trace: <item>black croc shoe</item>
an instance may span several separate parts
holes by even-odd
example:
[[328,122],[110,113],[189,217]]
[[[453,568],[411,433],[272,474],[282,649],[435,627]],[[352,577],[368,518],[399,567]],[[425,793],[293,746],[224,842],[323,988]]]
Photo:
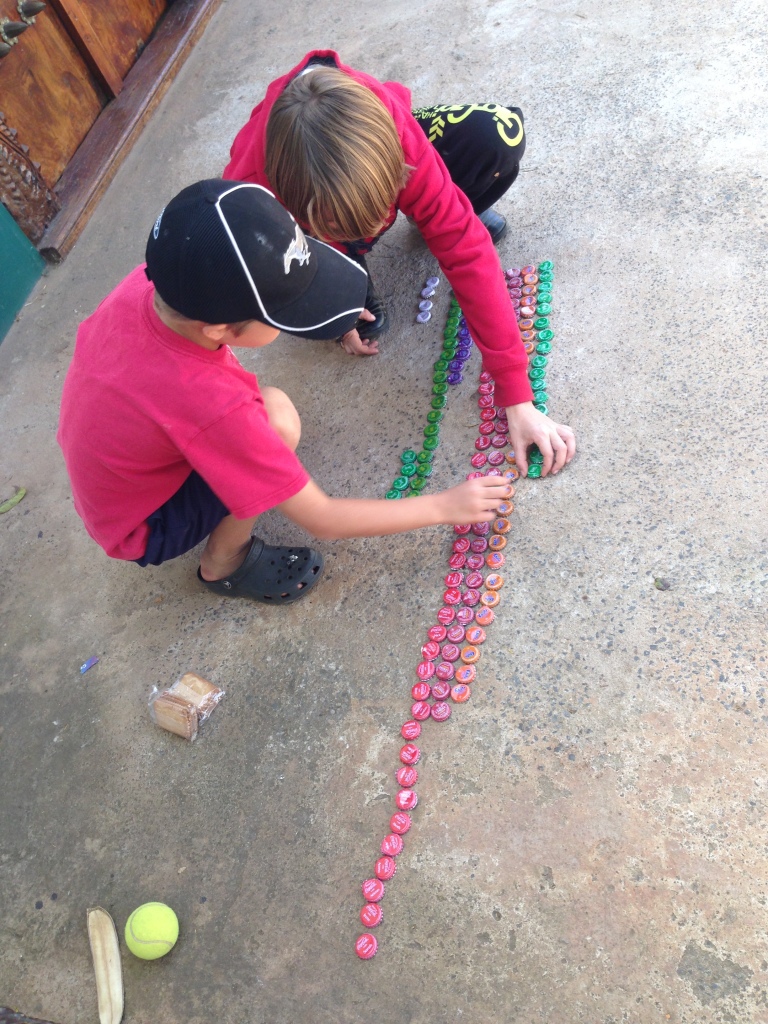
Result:
[[285,604],[293,602],[306,594],[318,582],[323,566],[322,554],[309,548],[297,548],[266,545],[263,540],[253,537],[249,551],[242,565],[231,575],[221,580],[209,581],[203,579],[198,568],[198,578],[206,588],[221,596],[234,597],[243,597],[269,604]]
[[507,232],[507,223],[506,218],[496,212],[493,208],[490,208],[479,215],[479,219],[488,230],[494,244],[501,240]]

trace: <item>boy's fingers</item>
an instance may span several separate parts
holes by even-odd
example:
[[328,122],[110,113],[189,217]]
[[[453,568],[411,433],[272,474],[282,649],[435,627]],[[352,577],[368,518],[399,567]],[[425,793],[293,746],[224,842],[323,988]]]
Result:
[[558,434],[565,444],[567,452],[565,462],[569,463],[575,455],[576,449],[576,444],[575,433],[569,426],[562,424],[557,424],[556,427]]

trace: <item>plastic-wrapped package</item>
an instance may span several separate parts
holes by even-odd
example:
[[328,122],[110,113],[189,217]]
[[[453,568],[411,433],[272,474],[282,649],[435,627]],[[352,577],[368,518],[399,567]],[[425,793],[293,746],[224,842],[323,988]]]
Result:
[[205,721],[211,714],[226,692],[193,672],[187,672],[168,689],[161,692],[154,688],[148,702],[151,719],[160,727],[190,741],[196,738],[199,724]]

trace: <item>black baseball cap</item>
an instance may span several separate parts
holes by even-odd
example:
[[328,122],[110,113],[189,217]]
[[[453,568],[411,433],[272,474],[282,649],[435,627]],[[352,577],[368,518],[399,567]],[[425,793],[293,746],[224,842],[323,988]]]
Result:
[[268,189],[258,185],[210,178],[187,187],[168,203],[154,224],[146,248],[146,273],[162,299],[173,309],[188,318],[214,324],[258,320],[286,332],[310,339],[333,339],[353,329],[365,304],[368,274],[356,262],[321,241],[308,237]]

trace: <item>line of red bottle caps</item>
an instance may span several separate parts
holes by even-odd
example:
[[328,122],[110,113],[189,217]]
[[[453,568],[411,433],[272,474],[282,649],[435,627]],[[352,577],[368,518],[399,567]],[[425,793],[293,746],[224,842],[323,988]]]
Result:
[[[413,741],[419,738],[424,720],[445,721],[453,714],[449,699],[458,705],[469,700],[487,629],[494,620],[504,579],[497,570],[503,566],[513,504],[507,500],[500,505],[495,521],[455,526],[443,604],[437,614],[437,623],[429,628],[426,643],[421,647],[422,660],[416,667],[417,682],[412,686],[411,718],[401,726],[401,736],[407,741],[398,754],[401,764],[395,775],[400,788],[395,797],[396,811],[389,820],[390,833],[380,843],[381,856],[374,864],[374,876],[362,882],[362,892],[366,902],[359,914],[365,928],[375,928],[384,919],[381,905],[386,883],[397,873],[396,857],[404,850],[403,836],[412,828],[411,813],[418,804],[416,765],[421,757],[421,750]],[[480,423],[468,479],[484,475],[479,470],[487,464],[486,475],[502,475],[510,479],[510,499],[514,494],[513,481],[519,477],[513,452],[502,452],[509,442],[506,409],[495,406],[493,377],[484,369],[479,375],[478,400]],[[370,932],[364,932],[355,941],[355,953],[363,960],[373,959],[378,950],[378,939]],[[492,570],[483,577],[483,567]],[[494,448],[486,457],[486,448]]]

